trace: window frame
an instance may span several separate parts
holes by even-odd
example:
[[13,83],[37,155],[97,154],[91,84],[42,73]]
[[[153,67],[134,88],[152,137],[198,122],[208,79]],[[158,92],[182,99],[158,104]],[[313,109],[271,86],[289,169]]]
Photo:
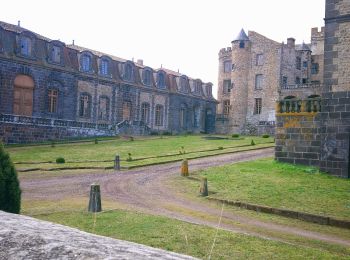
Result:
[[263,60],[264,56],[263,53],[260,53],[256,54],[256,64],[254,65],[259,66],[263,66],[264,62]]
[[147,102],[143,102],[141,105],[141,121],[145,123],[145,124],[149,124],[150,122],[150,104]]
[[[110,110],[110,100],[108,96],[102,95],[100,97],[99,95],[98,110],[98,120],[103,121],[108,121],[110,118],[109,112]],[[105,117],[102,116],[101,111],[101,100],[104,99],[105,101],[105,112],[104,110]]]
[[255,90],[262,90],[263,88],[263,83],[264,79],[263,74],[256,74],[255,77]]
[[111,71],[110,68],[111,62],[109,58],[105,57],[101,57],[100,60],[99,64],[100,66],[99,70],[99,74],[106,77],[110,77],[111,73],[109,72]]
[[230,73],[232,70],[232,61],[230,60],[225,60],[223,64],[224,70],[223,68],[224,73]]
[[262,111],[262,98],[255,98],[254,109],[254,115],[260,115]]
[[[91,105],[92,98],[91,94],[90,94],[86,92],[82,92],[84,93],[80,93],[79,98],[79,117],[82,118],[91,118],[91,114],[92,103]],[[86,105],[87,107],[82,103],[83,99],[86,99],[87,105]],[[85,104],[85,101],[84,102]]]
[[[226,79],[224,80],[223,81],[223,94],[227,94],[231,93],[232,86],[231,79]],[[227,82],[228,82],[228,84],[224,84]]]
[[162,89],[166,89],[165,74],[166,76],[165,72],[161,71],[160,70],[157,74],[157,88]]
[[[58,110],[59,94],[59,90],[55,88],[49,88],[47,94],[48,101],[48,105],[47,109],[48,113],[53,114],[57,114]],[[54,93],[56,94],[53,94]]]
[[[142,80],[143,84],[147,86],[151,86],[152,84],[152,74],[153,74],[151,69],[149,68],[144,68],[142,74]],[[149,75],[149,77],[146,76]]]
[[163,127],[164,121],[164,106],[159,104],[158,103],[155,107],[155,126],[161,127],[162,125]]
[[231,107],[230,100],[228,99],[226,100],[224,100],[223,103],[223,115],[229,115]]
[[91,73],[92,71],[92,55],[84,52],[84,53],[81,54],[80,59],[81,71],[87,73]]

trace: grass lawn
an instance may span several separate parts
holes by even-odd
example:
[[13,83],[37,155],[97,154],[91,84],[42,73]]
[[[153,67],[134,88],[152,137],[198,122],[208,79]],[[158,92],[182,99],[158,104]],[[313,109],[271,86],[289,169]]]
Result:
[[[97,145],[94,141],[68,144],[56,144],[54,148],[50,145],[32,146],[12,147],[10,146],[6,148],[14,162],[39,162],[36,164],[27,163],[23,164],[16,164],[16,169],[70,167],[83,166],[88,167],[92,166],[107,167],[113,166],[113,160],[116,154],[120,155],[122,161],[121,166],[136,166],[185,158],[191,158],[208,155],[224,153],[240,150],[245,150],[263,147],[272,146],[273,138],[247,137],[240,139],[205,140],[202,135],[188,135],[190,136],[152,137],[139,139],[134,137],[134,140],[120,138],[120,139],[100,141]],[[66,164],[46,163],[42,162],[54,162],[59,157],[65,157]],[[133,161],[126,161],[129,152]],[[255,146],[250,146],[251,140],[254,140]],[[156,156],[170,155],[166,157],[158,157]],[[107,160],[106,163],[101,161]],[[137,159],[144,158],[141,160]]]
[[[216,229],[204,226],[191,224],[163,217],[143,214],[129,211],[114,210],[107,212],[96,214],[96,223],[94,228],[94,215],[82,211],[78,212],[59,212],[48,214],[37,215],[36,217],[42,219],[78,228],[78,229],[97,234],[130,241],[185,254],[205,259],[208,259],[211,250],[215,235]],[[347,259],[347,251],[343,249],[341,250],[336,246],[330,249],[308,247],[264,239],[242,234],[235,233],[219,230],[214,248],[211,255],[211,259],[292,259]]]
[[[268,206],[277,208],[281,208],[322,215],[335,217],[341,219],[350,220],[350,180],[333,177],[323,173],[320,173],[313,168],[277,162],[270,158],[212,168],[195,173],[208,178],[208,182],[209,190],[215,193],[209,196],[224,199],[233,200]],[[197,185],[189,182],[193,189],[197,189]]]

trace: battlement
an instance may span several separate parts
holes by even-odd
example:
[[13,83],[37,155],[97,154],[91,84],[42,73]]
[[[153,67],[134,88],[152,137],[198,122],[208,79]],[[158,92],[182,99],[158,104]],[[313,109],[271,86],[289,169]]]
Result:
[[313,27],[315,28],[311,28],[311,37],[324,37],[324,31],[325,27],[321,27],[321,29],[320,31],[318,27]]
[[224,48],[220,49],[219,55],[221,55],[219,56],[224,55],[231,54],[232,50],[232,48],[230,47],[226,47],[228,48]]

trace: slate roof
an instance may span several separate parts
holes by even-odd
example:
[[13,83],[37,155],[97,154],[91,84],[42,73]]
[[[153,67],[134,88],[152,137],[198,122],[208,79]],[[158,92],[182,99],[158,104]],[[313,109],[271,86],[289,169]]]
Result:
[[243,28],[242,28],[238,35],[236,37],[233,41],[245,41],[249,40],[249,39]]
[[17,33],[21,33],[25,31],[28,31],[32,33],[39,39],[44,40],[49,42],[52,40],[48,38],[38,34],[25,28],[15,25],[11,24],[1,21],[0,20],[0,25],[4,30],[11,31]]

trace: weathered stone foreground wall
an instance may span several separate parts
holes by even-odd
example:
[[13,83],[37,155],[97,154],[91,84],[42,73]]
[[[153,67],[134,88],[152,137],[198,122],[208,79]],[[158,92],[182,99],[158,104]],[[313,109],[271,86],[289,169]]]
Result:
[[0,210],[0,259],[91,259],[170,259],[174,260],[179,259],[194,259],[194,258],[134,243],[95,235],[64,226],[19,215],[6,213]]
[[295,112],[276,113],[276,136],[275,158],[279,161],[307,165],[317,166],[323,171],[331,173],[333,175],[346,178],[350,178],[349,158],[350,134],[350,91],[342,92],[330,92],[322,94],[320,106],[322,111],[316,112],[307,112],[305,111]]

